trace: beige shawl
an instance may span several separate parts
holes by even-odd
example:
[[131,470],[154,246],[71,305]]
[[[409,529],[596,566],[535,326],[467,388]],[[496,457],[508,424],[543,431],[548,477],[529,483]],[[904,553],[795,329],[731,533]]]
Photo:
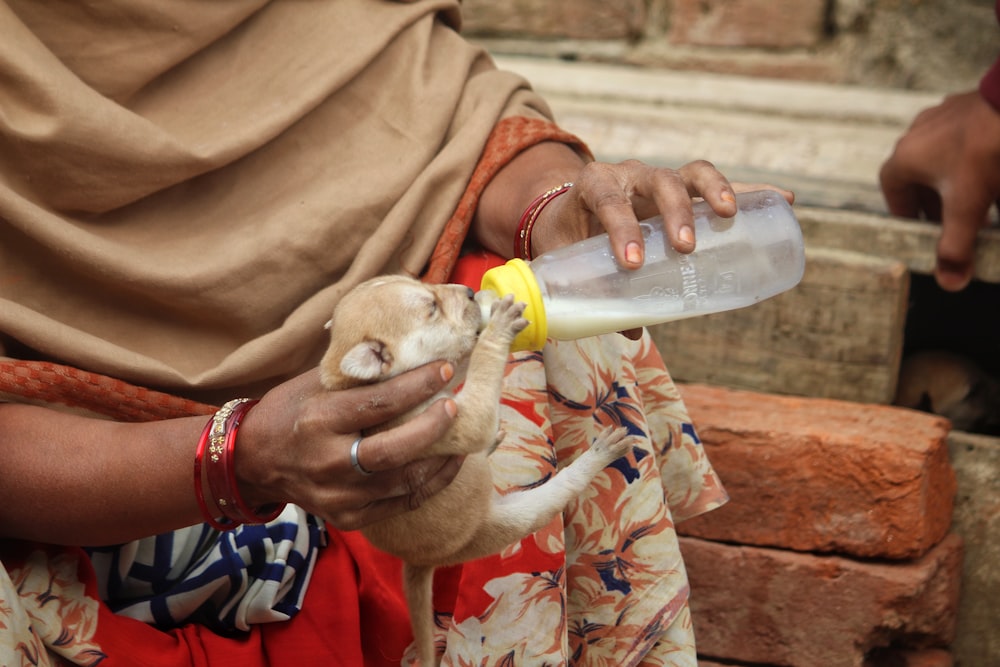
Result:
[[300,2],[113,0],[79,4],[40,0],[0,1],[0,334],[0,352],[19,357],[22,351],[170,392],[215,399],[214,393],[251,392],[313,365],[326,340],[323,327],[340,295],[365,278],[388,271],[420,275],[461,197],[493,127],[505,117],[546,118],[549,111],[521,78],[495,69],[487,55],[456,35],[458,3],[445,0],[405,3],[364,0]]

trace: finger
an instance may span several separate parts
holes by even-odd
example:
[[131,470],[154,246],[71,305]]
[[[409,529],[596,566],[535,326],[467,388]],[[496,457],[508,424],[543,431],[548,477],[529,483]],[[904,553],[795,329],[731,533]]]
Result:
[[715,213],[727,218],[736,215],[736,203],[734,190],[728,180],[712,163],[705,160],[697,160],[681,167],[677,172],[683,185],[683,191],[676,188],[667,180],[659,180],[656,192],[657,205],[663,214],[667,236],[673,248],[680,252],[686,253],[694,250],[696,243],[693,212],[691,206],[691,197],[701,197],[706,201]]
[[655,174],[655,185],[651,194],[662,217],[664,229],[671,247],[685,253],[692,251],[695,245],[694,217],[689,184],[681,171],[661,170]]
[[426,401],[442,390],[454,374],[454,368],[450,363],[438,361],[419,367],[383,382],[361,386],[337,392],[336,401],[326,402],[327,416],[331,429],[341,433],[347,433],[364,430],[383,423],[412,409]]
[[934,178],[924,171],[927,161],[910,146],[915,143],[905,137],[898,142],[890,158],[881,167],[879,173],[880,185],[888,210],[892,215],[914,219],[919,218],[922,211],[920,191],[927,189],[932,189]]
[[688,195],[692,197],[701,197],[709,204],[715,213],[723,217],[733,217],[736,213],[735,191],[733,186],[725,175],[716,168],[714,164],[706,160],[698,160],[682,166],[679,172],[686,183]]
[[448,486],[457,476],[465,457],[450,456],[438,457],[410,464],[405,470],[404,480],[399,486],[391,488],[389,494],[382,489],[379,496],[359,506],[355,509],[343,510],[327,518],[336,528],[343,530],[355,530],[379,521],[416,509],[424,504],[428,499]]
[[608,234],[613,253],[619,264],[627,268],[638,268],[643,262],[643,240],[631,197],[636,191],[636,182],[641,178],[640,171],[646,166],[634,159],[619,164],[589,163],[582,170],[578,180],[578,194],[584,208],[594,214]]
[[357,450],[357,459],[360,466],[365,470],[372,472],[387,471],[397,469],[427,456],[428,450],[443,437],[450,427],[457,412],[457,405],[453,399],[445,398],[436,401],[424,411],[415,417],[393,428],[364,437]]
[[914,188],[914,198],[917,203],[917,212],[912,218],[935,222],[940,222],[942,219],[942,212],[943,208],[942,199],[937,190],[930,188],[919,186]]
[[937,245],[937,255],[935,271],[935,278],[941,288],[947,291],[960,291],[968,285],[974,274],[975,249],[979,230],[987,225],[991,199],[985,194],[978,197],[972,196],[964,197],[959,201],[955,201],[951,198],[942,198],[942,229]]
[[920,217],[921,208],[917,187],[910,182],[900,181],[895,174],[887,174],[885,166],[880,173],[880,185],[887,208],[890,214],[901,217],[916,219]]
[[795,204],[795,195],[793,191],[770,184],[764,183],[732,182],[731,184],[734,192],[738,194],[741,193],[765,190],[773,191],[780,194],[790,204]]

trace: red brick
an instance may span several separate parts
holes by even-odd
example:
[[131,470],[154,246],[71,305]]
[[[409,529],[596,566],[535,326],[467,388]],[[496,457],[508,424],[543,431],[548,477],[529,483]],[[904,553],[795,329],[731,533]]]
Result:
[[900,559],[918,557],[943,538],[950,528],[956,490],[955,474],[949,462],[946,438],[950,424],[942,418],[899,408],[825,399],[781,396],[702,385],[679,386],[704,448],[732,498],[724,507],[678,525],[679,533],[713,540],[817,552],[834,552],[852,556]]
[[821,556],[782,550],[724,544],[692,538],[680,538],[691,587],[691,606],[699,653],[717,661],[803,667],[863,667],[867,652],[892,645],[897,650],[947,646],[954,640],[962,561],[962,541],[951,534],[920,560],[894,563],[859,561],[837,556]]
[[941,649],[927,649],[923,650],[899,651],[890,650],[873,654],[866,661],[864,667],[954,667],[954,658],[949,651]]
[[670,20],[669,40],[675,44],[687,44],[703,46],[788,48],[815,46],[823,37],[826,0],[674,0]]

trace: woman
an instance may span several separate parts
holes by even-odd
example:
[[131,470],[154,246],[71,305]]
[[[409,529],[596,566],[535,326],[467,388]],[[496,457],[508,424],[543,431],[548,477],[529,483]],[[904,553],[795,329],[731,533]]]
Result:
[[[398,562],[373,550],[352,530],[418,504],[452,480],[462,461],[423,459],[420,453],[449,426],[456,406],[444,399],[407,425],[359,440],[359,432],[406,410],[443,386],[453,369],[439,363],[355,392],[320,392],[315,366],[326,344],[323,327],[340,295],[369,276],[403,272],[432,281],[475,277],[490,260],[545,251],[607,230],[620,263],[638,268],[644,256],[636,220],[662,211],[675,247],[692,250],[691,197],[702,196],[723,216],[736,212],[732,186],[708,162],[673,169],[594,163],[582,142],[555,127],[545,103],[518,76],[496,70],[487,56],[458,37],[455,2],[183,3],[106,2],[95,7],[12,0],[0,6],[3,99],[0,189],[0,399],[2,563],[0,621],[6,628],[3,664],[61,659],[78,664],[397,664],[408,659],[409,630],[399,590]],[[725,494],[705,458],[678,395],[649,339],[611,335],[512,356],[505,387],[505,445],[494,457],[502,489],[539,483],[607,423],[627,424],[640,443],[613,475],[548,528],[494,557],[439,573],[436,601],[445,664],[695,664],[686,582],[672,522],[724,503]],[[216,479],[250,510],[240,513],[206,496],[205,445],[217,435],[228,442],[232,477]],[[477,245],[483,252],[458,260],[463,245]]]

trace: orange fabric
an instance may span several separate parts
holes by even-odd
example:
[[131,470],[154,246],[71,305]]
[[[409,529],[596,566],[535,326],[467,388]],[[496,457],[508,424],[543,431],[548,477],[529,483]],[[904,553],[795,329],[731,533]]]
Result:
[[479,161],[467,187],[455,211],[448,221],[432,254],[428,268],[423,277],[426,282],[443,283],[453,271],[466,238],[482,192],[498,171],[518,154],[529,147],[544,141],[555,141],[565,143],[587,157],[592,158],[588,148],[576,137],[545,120],[523,117],[511,117],[500,121],[489,137]]
[[80,409],[121,421],[146,421],[212,413],[217,408],[213,406],[141,387],[113,378],[63,365],[41,361],[11,360],[0,360],[0,400],[6,398],[22,402],[51,404]]

